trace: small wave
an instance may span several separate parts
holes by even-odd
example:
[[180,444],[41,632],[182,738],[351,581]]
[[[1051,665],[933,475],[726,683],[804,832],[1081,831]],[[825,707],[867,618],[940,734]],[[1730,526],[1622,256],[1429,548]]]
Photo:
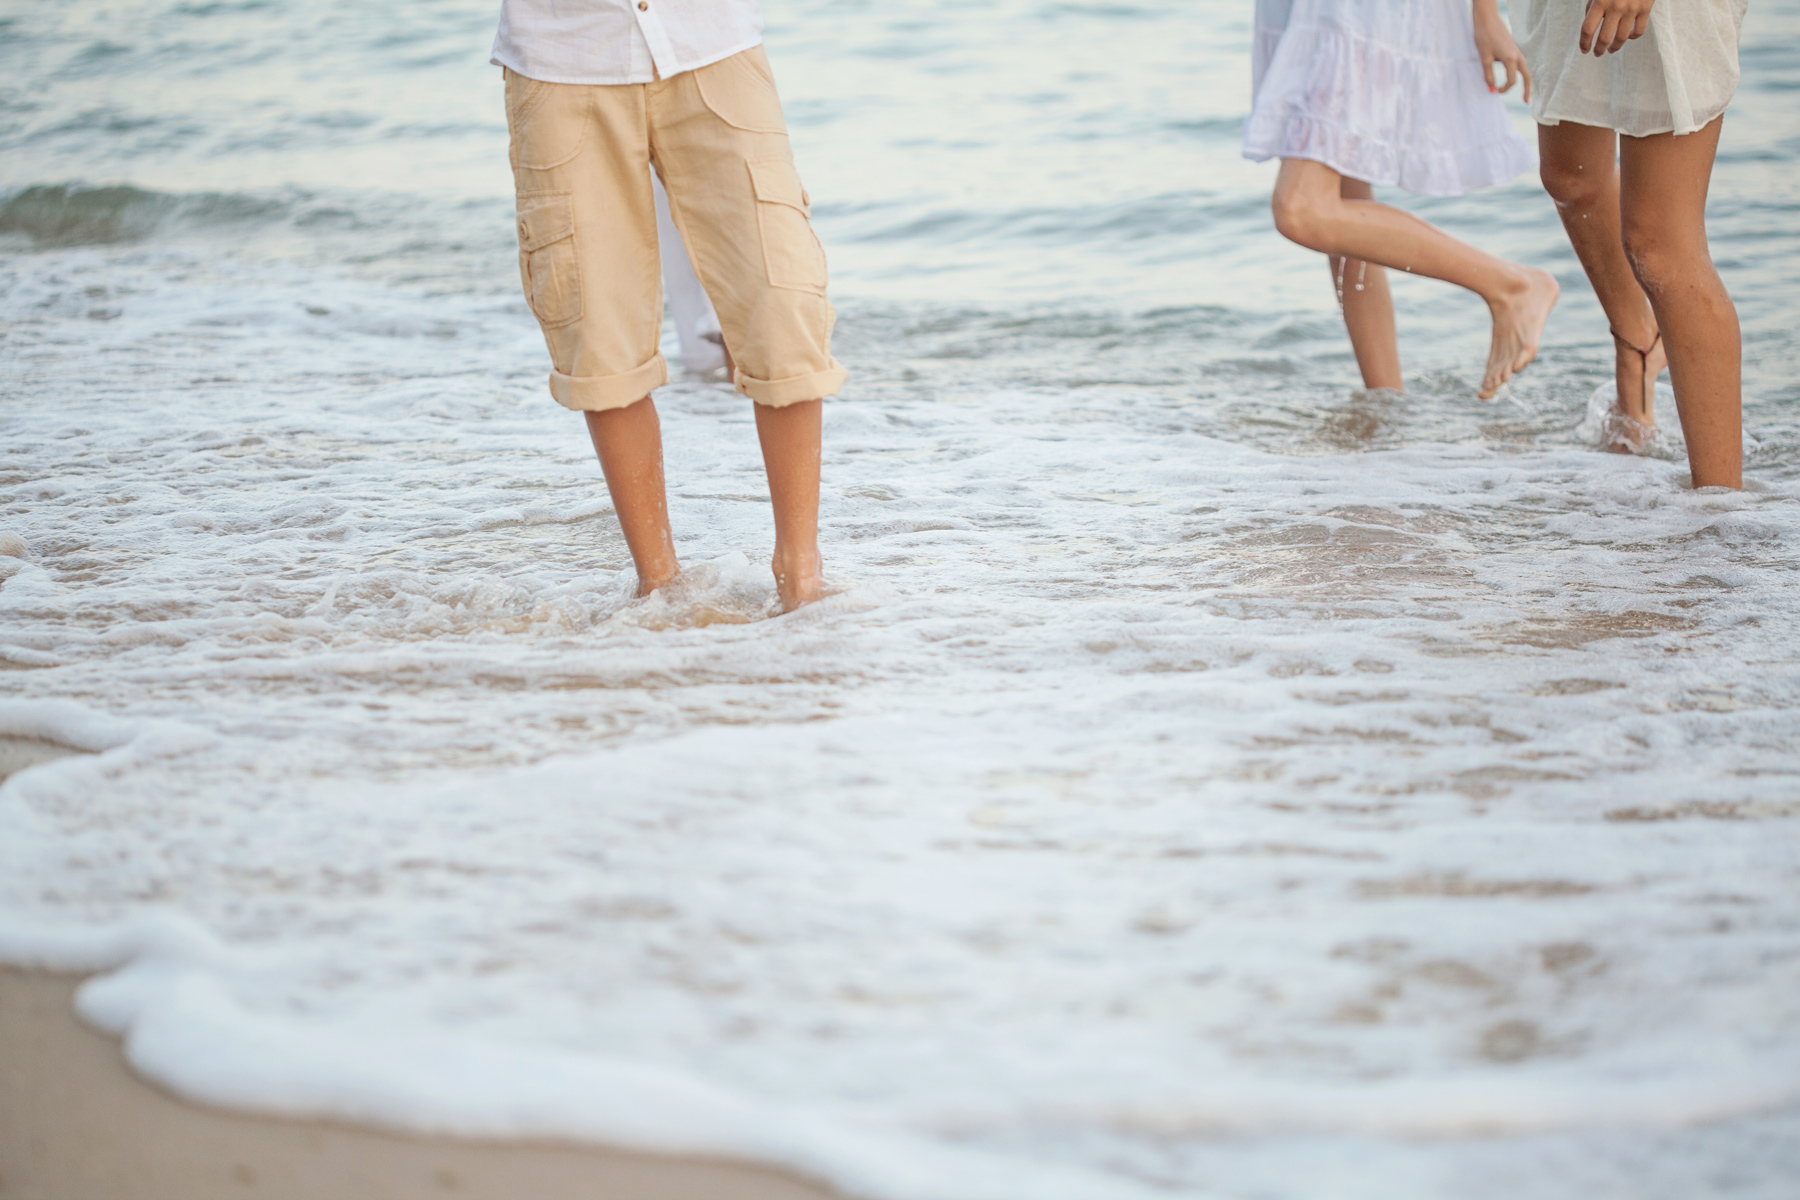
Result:
[[78,184],[32,185],[13,193],[0,208],[0,234],[24,234],[39,246],[60,247],[139,241],[174,223],[208,226],[270,222],[287,216],[291,206],[277,199],[228,193],[169,194],[126,185],[93,187]]
[[[1656,385],[1655,408],[1663,417],[1655,425],[1647,425],[1620,411],[1616,403],[1615,384],[1608,382],[1598,386],[1589,398],[1585,415],[1575,434],[1582,443],[1608,451],[1677,462],[1686,461],[1687,449],[1679,422],[1674,392],[1669,384],[1661,382]],[[1764,449],[1759,439],[1746,431],[1742,435],[1745,460],[1767,461],[1768,455],[1758,453]]]
[[[769,571],[752,564],[742,552],[733,551],[713,560],[685,568],[677,578],[645,598],[635,599],[636,575],[630,568],[617,573],[611,588],[620,606],[606,619],[606,625],[659,631],[748,624],[782,615],[779,599]],[[884,588],[857,587],[827,579],[821,600],[801,610],[810,617],[831,613],[866,611],[892,597]]]
[[[686,568],[676,579],[640,601],[630,602],[610,619],[612,623],[654,630],[697,628],[718,624],[746,624],[779,614],[779,607],[772,580],[765,574],[757,574],[744,554],[733,552],[718,559]],[[615,586],[629,594],[636,581],[630,570],[621,572]]]
[[[1678,462],[1685,458],[1686,448],[1678,424],[1645,424],[1619,410],[1615,384],[1609,381],[1598,386],[1590,396],[1584,417],[1575,434],[1582,443],[1609,451]],[[1674,393],[1668,384],[1659,383],[1656,388],[1657,407],[1666,415],[1673,416],[1675,409]]]
[[1109,203],[1054,207],[1038,205],[1000,210],[938,208],[921,211],[915,206],[899,203],[869,206],[855,212],[821,207],[821,212],[839,218],[838,237],[842,241],[878,243],[920,240],[942,245],[1003,241],[1032,241],[1058,244],[1071,240],[1109,239],[1119,242],[1153,241],[1166,253],[1170,240],[1212,233],[1219,229],[1263,220],[1267,202],[1259,196],[1248,200],[1185,190]]

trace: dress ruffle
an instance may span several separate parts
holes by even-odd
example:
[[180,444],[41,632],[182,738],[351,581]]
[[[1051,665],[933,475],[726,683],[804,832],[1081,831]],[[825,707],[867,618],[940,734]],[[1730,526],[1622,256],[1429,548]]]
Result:
[[1433,196],[1452,196],[1511,180],[1536,165],[1535,154],[1511,125],[1501,99],[1488,91],[1474,47],[1472,22],[1465,4],[1435,0],[1262,0],[1257,9],[1253,110],[1246,127],[1243,155],[1256,161],[1285,156],[1319,161],[1350,178]]

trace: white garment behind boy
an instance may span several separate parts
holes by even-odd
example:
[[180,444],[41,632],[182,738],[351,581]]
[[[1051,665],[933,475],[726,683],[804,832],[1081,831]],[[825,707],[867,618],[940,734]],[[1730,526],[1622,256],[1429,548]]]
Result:
[[683,367],[687,372],[703,374],[724,368],[727,364],[720,325],[715,311],[692,266],[687,249],[670,212],[666,191],[658,176],[655,181],[659,243],[663,282],[668,308],[678,336]]

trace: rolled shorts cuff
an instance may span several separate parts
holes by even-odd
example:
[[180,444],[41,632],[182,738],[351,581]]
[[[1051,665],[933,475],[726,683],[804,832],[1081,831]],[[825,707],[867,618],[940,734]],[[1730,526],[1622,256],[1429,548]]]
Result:
[[760,404],[770,407],[780,407],[835,395],[847,379],[848,370],[832,358],[830,367],[824,370],[776,380],[759,380],[739,370],[735,375],[734,384],[736,390]]
[[666,360],[659,351],[651,360],[628,372],[607,376],[569,376],[553,370],[549,378],[551,393],[557,402],[570,409],[581,411],[601,411],[625,407],[649,395],[654,389],[667,383],[669,378]]

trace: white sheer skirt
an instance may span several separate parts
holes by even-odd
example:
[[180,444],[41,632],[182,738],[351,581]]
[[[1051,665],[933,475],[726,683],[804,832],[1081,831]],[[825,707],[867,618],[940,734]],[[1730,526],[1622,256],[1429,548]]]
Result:
[[1601,58],[1581,54],[1577,40],[1587,5],[1581,0],[1511,0],[1515,33],[1535,78],[1532,114],[1540,124],[1553,125],[1565,121],[1615,130],[1634,137],[1662,133],[1688,134],[1705,126],[1725,110],[1737,88],[1739,35],[1748,0],[1657,0],[1651,11],[1648,32],[1618,52]]
[[1432,196],[1452,196],[1513,179],[1535,165],[1535,154],[1511,124],[1501,97],[1488,91],[1473,40],[1469,0],[1257,0],[1253,62],[1253,109],[1245,129],[1244,156],[1253,160],[1287,157],[1316,160],[1352,178]]

